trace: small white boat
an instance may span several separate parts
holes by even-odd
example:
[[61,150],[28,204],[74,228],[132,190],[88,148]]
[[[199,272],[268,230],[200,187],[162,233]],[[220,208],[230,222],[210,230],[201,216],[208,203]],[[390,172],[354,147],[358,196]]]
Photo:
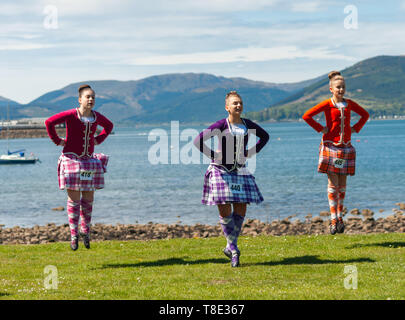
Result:
[[7,164],[35,164],[39,159],[33,155],[27,156],[25,156],[24,150],[18,150],[20,151],[12,152],[8,152],[8,154],[4,155],[0,155],[0,165]]
[[[40,163],[40,160],[31,153],[30,156],[25,156],[25,149],[23,149],[11,152],[9,150],[9,139],[8,135],[9,127],[9,104],[7,107],[7,118],[8,118],[6,135],[7,143],[7,154],[0,155],[0,165],[7,164],[35,164],[38,160]],[[0,126],[0,132],[2,128]]]

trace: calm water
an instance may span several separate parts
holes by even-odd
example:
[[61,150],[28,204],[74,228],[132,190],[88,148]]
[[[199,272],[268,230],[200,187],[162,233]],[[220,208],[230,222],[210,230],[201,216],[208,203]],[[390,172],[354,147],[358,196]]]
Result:
[[[207,167],[200,155],[200,164],[168,164],[152,165],[148,159],[148,151],[156,142],[148,141],[148,135],[153,128],[115,128],[115,133],[95,150],[110,155],[105,189],[97,191],[92,223],[145,223],[149,222],[194,224],[198,223],[217,224],[217,208],[204,206],[200,203],[204,173]],[[275,123],[262,125],[271,134],[270,142],[257,157],[255,177],[265,199],[262,204],[249,206],[248,217],[268,221],[296,214],[300,219],[309,213],[317,216],[321,210],[328,210],[326,192],[327,176],[316,173],[318,149],[321,136],[304,123]],[[396,202],[405,202],[405,120],[391,121],[369,121],[361,132],[352,138],[357,151],[357,168],[355,177],[349,177],[345,204],[349,210],[369,208],[375,211],[377,217],[391,214]],[[0,166],[0,223],[8,227],[18,225],[27,227],[49,223],[63,224],[67,222],[66,212],[51,211],[53,207],[66,206],[66,192],[58,189],[56,165],[61,149],[46,138],[9,140],[11,150],[25,148],[28,152],[33,152],[41,159],[42,163],[31,165]],[[7,151],[6,141],[0,139],[0,153]],[[201,131],[203,127],[184,127],[179,130],[190,129]],[[170,126],[160,127],[170,134]],[[180,151],[188,142],[180,141]],[[175,145],[178,135],[170,144]],[[169,156],[173,149],[168,148]]]

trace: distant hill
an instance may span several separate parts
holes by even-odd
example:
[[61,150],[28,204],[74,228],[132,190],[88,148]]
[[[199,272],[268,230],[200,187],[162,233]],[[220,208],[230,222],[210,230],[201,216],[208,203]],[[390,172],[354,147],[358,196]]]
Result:
[[[184,73],[153,76],[134,81],[118,81],[114,80],[94,81],[86,81],[71,84],[63,88],[45,94],[24,106],[0,97],[0,118],[7,115],[4,107],[10,102],[10,118],[45,117],[77,106],[77,88],[84,83],[90,84],[96,91],[96,109],[117,123],[159,123],[177,120],[184,122],[210,122],[226,116],[224,108],[224,95],[231,90],[237,90],[243,97],[245,108],[245,116],[259,121],[293,119],[299,119],[307,109],[330,97],[329,82],[326,74],[314,79],[300,82],[279,84],[248,80],[244,78],[229,78],[202,73]],[[347,90],[346,96],[353,99],[368,110],[373,117],[397,115],[405,115],[405,56],[378,56],[360,62],[341,71],[346,78]]]
[[77,106],[77,88],[84,83],[90,84],[96,90],[96,105],[95,109],[104,114],[115,122],[142,123],[154,123],[167,122],[171,120],[177,120],[187,122],[203,122],[215,120],[226,115],[224,108],[224,98],[226,93],[231,90],[236,90],[242,95],[246,110],[257,111],[286,98],[301,89],[318,79],[289,84],[279,84],[254,81],[242,78],[228,78],[205,74],[186,73],[184,74],[170,74],[154,76],[135,81],[117,81],[113,80],[99,81],[85,81],[69,85],[61,89],[47,93],[22,107],[19,111],[19,117],[46,117],[58,112]]
[[[373,117],[399,115],[405,115],[405,56],[378,56],[360,62],[348,68],[341,71],[346,81],[346,97],[354,100],[368,110]],[[295,119],[300,118],[305,111],[311,107],[324,100],[331,97],[329,89],[329,79],[325,74],[322,79],[308,86],[301,90],[261,111],[249,113],[248,116],[258,121],[290,119]]]
[[[0,121],[3,120],[7,120],[8,116],[7,110],[8,108],[9,112],[10,119],[12,119],[20,117],[20,113],[19,112],[22,108],[20,104],[14,101],[0,96]],[[9,108],[6,107],[10,106],[9,107]]]

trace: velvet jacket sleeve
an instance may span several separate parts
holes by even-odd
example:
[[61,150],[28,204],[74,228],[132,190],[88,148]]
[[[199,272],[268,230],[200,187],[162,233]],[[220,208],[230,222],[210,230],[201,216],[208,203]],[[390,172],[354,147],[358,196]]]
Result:
[[66,122],[66,121],[71,115],[71,111],[64,111],[62,112],[52,116],[45,121],[45,124],[47,132],[50,138],[56,145],[60,144],[62,140],[58,135],[55,128],[56,125]]
[[113,123],[108,119],[104,116],[99,113],[97,113],[97,124],[104,128],[103,129],[95,138],[94,138],[97,143],[97,144],[101,144],[107,137],[112,131],[113,127]]
[[255,145],[247,151],[247,155],[248,157],[252,156],[257,153],[259,153],[262,149],[268,142],[270,137],[269,135],[264,129],[254,122],[250,120],[246,119],[244,119],[246,124],[248,125],[248,130],[259,138],[259,139]]
[[365,124],[369,118],[369,113],[363,108],[355,102],[351,100],[352,108],[351,106],[352,110],[353,111],[359,115],[360,115],[360,118],[358,122],[354,125],[353,126],[354,130],[358,133],[362,128]]
[[324,111],[327,106],[328,106],[329,100],[326,100],[313,107],[306,111],[302,117],[304,121],[305,121],[313,128],[318,132],[322,132],[323,126],[318,122],[313,119],[314,116]]
[[217,153],[206,145],[205,141],[215,136],[220,132],[223,125],[224,119],[223,119],[216,122],[200,133],[194,140],[194,145],[204,154],[210,159],[214,159]]

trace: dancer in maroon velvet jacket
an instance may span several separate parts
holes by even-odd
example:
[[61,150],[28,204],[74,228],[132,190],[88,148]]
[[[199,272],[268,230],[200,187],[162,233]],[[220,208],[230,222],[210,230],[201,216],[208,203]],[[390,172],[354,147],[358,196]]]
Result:
[[[225,255],[231,259],[231,267],[238,267],[240,252],[237,246],[237,240],[241,231],[248,203],[261,203],[263,198],[255,182],[255,178],[248,170],[245,165],[246,159],[259,152],[269,140],[269,134],[253,121],[240,117],[243,110],[243,103],[239,94],[235,91],[231,91],[226,95],[225,108],[228,113],[228,117],[218,121],[199,134],[194,141],[195,146],[203,153],[213,160],[205,173],[202,203],[206,205],[217,205],[219,212],[222,229],[227,241],[227,246],[223,251]],[[214,151],[203,142],[214,137],[218,137],[218,150]],[[249,137],[252,133],[260,139],[251,149],[247,149]]]
[[[77,250],[78,246],[78,229],[79,219],[81,216],[81,230],[85,248],[90,249],[90,224],[95,190],[104,188],[104,175],[108,161],[108,156],[100,153],[94,153],[94,146],[102,143],[111,132],[113,128],[112,122],[98,112],[92,110],[95,104],[95,91],[88,85],[83,85],[79,87],[79,107],[56,114],[45,121],[46,128],[49,136],[54,143],[59,146],[63,146],[63,150],[58,162],[58,168],[59,188],[67,190],[68,197],[67,204],[67,209],[71,234],[71,241],[70,245],[72,250]],[[66,139],[61,139],[56,132],[55,125],[66,123]],[[101,133],[95,136],[98,124],[103,128]]]

